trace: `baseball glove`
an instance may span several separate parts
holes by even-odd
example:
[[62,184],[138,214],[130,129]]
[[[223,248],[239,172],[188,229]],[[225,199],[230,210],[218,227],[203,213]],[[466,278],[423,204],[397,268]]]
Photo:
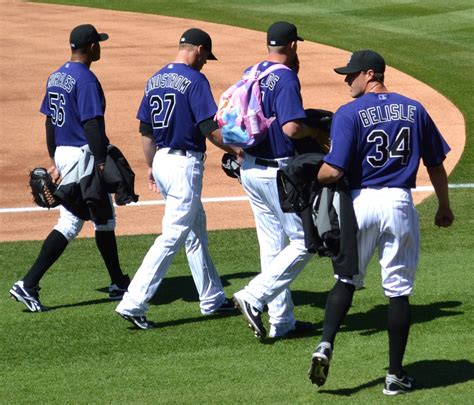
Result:
[[307,117],[307,121],[308,125],[314,128],[318,128],[328,133],[330,132],[332,120],[333,113],[330,111],[319,109],[304,109]]
[[294,143],[297,154],[310,153],[328,153],[330,148],[330,143],[329,136],[333,113],[327,110],[315,109],[305,109],[306,117],[305,121],[307,125],[317,130],[317,136],[295,140]]
[[31,189],[33,197],[33,201],[39,206],[45,208],[52,208],[58,206],[59,202],[54,196],[57,186],[53,181],[50,175],[45,168],[37,167],[30,172],[30,177],[29,182]]
[[221,164],[221,166],[226,175],[233,178],[237,178],[239,182],[241,182],[240,175],[240,165],[237,160],[235,156],[229,153],[225,153],[222,157]]

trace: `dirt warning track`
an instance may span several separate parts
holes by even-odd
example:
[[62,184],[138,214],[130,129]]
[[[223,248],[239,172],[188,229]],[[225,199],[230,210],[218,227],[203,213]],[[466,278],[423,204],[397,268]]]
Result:
[[[90,23],[110,35],[110,39],[102,45],[102,60],[92,65],[92,69],[102,83],[107,101],[106,119],[107,133],[111,141],[123,151],[136,173],[136,189],[141,201],[158,200],[162,197],[147,190],[146,171],[136,115],[146,79],[166,63],[172,61],[176,54],[179,36],[189,27],[199,27],[209,32],[213,40],[213,50],[219,60],[206,65],[202,71],[209,79],[215,98],[240,77],[243,68],[266,58],[265,33],[198,21],[144,14],[1,0],[2,18],[0,32],[2,53],[6,56],[0,60],[1,83],[0,104],[0,136],[2,140],[0,163],[1,182],[0,209],[27,207],[33,207],[27,182],[29,170],[34,167],[50,165],[45,143],[44,118],[39,112],[46,79],[51,72],[70,58],[68,42],[70,30],[78,24]],[[350,101],[350,96],[340,77],[332,69],[345,63],[350,53],[334,48],[306,41],[298,46],[301,65],[300,77],[305,108],[320,108],[335,111],[340,105]],[[461,156],[465,143],[465,126],[462,114],[451,102],[433,89],[400,71],[387,67],[386,84],[390,90],[402,93],[423,103],[452,148],[445,163],[450,172]],[[0,212],[0,241],[44,239],[56,221],[57,211],[42,212]],[[117,234],[160,233],[163,205],[150,205],[121,207],[117,209]],[[249,203],[244,201],[217,201],[205,203],[209,229],[243,228],[255,226]],[[236,197],[245,195],[238,182],[226,177],[220,168],[221,151],[208,144],[203,193],[204,198]],[[429,185],[426,171],[421,170],[418,179],[418,186]],[[87,223],[80,236],[93,236],[93,228]],[[430,193],[417,193],[413,195],[418,202]]]

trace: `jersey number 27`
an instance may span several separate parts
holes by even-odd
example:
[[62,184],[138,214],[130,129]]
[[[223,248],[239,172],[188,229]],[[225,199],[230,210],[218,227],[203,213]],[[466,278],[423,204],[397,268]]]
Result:
[[166,93],[162,99],[160,95],[153,95],[150,99],[150,105],[152,108],[151,114],[152,118],[152,125],[154,129],[167,128],[172,114],[175,106],[176,100],[174,93]]

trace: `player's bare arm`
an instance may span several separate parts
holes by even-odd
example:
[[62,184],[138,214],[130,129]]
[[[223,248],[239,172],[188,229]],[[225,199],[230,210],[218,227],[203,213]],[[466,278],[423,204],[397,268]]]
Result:
[[242,149],[234,146],[224,144],[222,138],[221,133],[219,129],[217,129],[205,135],[210,142],[224,151],[240,158],[242,158],[244,153]]
[[283,132],[290,138],[295,140],[307,138],[311,138],[317,141],[320,146],[322,147],[325,152],[329,152],[329,140],[328,133],[322,129],[312,127],[308,125],[303,122],[298,120],[299,121],[290,121],[284,124],[282,127]]
[[283,131],[289,138],[294,139],[300,139],[308,137],[315,137],[319,134],[319,130],[311,127],[300,121],[289,121],[282,126]]
[[148,184],[150,191],[154,192],[158,192],[157,186],[154,178],[152,172],[152,167],[153,159],[155,155],[156,151],[156,146],[155,141],[152,136],[147,135],[142,133],[142,142],[143,150],[148,169],[147,174]]
[[329,184],[333,183],[337,181],[343,176],[344,172],[340,169],[330,165],[324,162],[318,172],[317,178],[319,183],[322,184]]
[[454,222],[454,215],[450,207],[448,188],[448,181],[446,172],[443,164],[433,167],[427,167],[427,171],[436,193],[439,205],[435,217],[435,224],[440,227],[449,227]]

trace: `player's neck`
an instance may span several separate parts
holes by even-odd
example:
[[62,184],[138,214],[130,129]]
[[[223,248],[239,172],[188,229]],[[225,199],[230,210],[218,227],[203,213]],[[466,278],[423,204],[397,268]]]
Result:
[[73,53],[71,56],[70,61],[73,62],[80,63],[85,65],[89,68],[90,68],[92,61],[86,56],[88,55],[76,54]]
[[369,82],[365,91],[365,93],[386,93],[389,91],[388,90],[383,83],[375,81],[373,82]]
[[180,49],[174,61],[174,63],[178,63],[185,64],[189,66],[192,66],[194,62],[194,58],[192,53],[185,49]]
[[286,65],[288,60],[288,59],[287,55],[283,54],[275,53],[269,53],[267,59],[267,61],[275,63],[284,64]]

